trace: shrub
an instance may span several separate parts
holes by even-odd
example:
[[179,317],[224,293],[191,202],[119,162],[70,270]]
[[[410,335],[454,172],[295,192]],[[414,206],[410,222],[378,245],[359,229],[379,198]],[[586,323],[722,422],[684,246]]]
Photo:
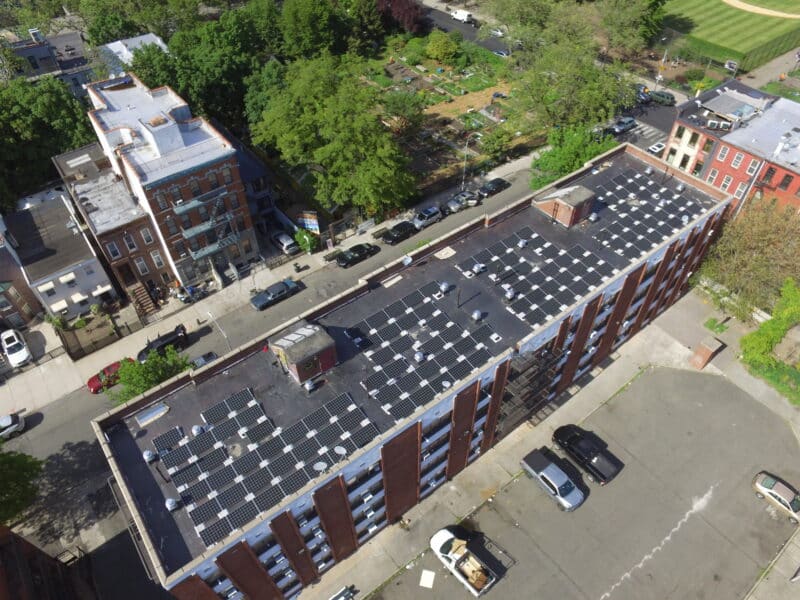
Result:
[[703,69],[696,68],[694,69],[689,69],[685,71],[684,75],[688,81],[701,81],[705,77],[705,73]]

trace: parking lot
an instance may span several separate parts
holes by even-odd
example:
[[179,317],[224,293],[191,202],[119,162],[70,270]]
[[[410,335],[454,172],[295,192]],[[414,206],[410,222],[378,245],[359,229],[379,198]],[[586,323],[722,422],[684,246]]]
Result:
[[[480,534],[474,542],[479,554],[490,556],[501,580],[487,595],[500,598],[520,597],[541,599],[652,600],[696,598],[726,600],[743,597],[794,529],[755,497],[749,485],[756,471],[767,469],[796,484],[800,479],[800,448],[788,424],[722,377],[665,369],[648,370],[597,410],[582,425],[604,439],[614,453],[626,464],[621,474],[605,488],[581,480],[589,498],[574,513],[562,513],[534,482],[520,475],[462,524]],[[443,567],[429,550],[371,597],[387,599],[468,597],[468,593]],[[431,589],[419,586],[423,568],[436,573]]]

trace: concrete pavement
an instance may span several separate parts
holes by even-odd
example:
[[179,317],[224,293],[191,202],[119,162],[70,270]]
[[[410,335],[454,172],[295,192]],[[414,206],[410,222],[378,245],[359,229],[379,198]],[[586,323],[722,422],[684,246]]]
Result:
[[[380,590],[396,572],[403,569],[426,549],[431,532],[468,516],[481,504],[488,501],[519,472],[519,460],[531,448],[549,444],[553,430],[562,424],[582,421],[625,386],[643,370],[652,365],[691,370],[688,362],[694,349],[710,333],[701,325],[711,316],[719,318],[718,312],[698,294],[690,293],[624,345],[604,370],[596,369],[592,372],[592,380],[581,388],[574,386],[568,391],[573,397],[538,427],[523,425],[495,446],[489,453],[412,509],[406,516],[410,521],[410,527],[390,526],[364,545],[354,556],[331,568],[318,583],[303,592],[303,598],[325,600],[346,585],[354,585],[364,597]],[[800,430],[800,411],[738,366],[738,339],[747,328],[734,324],[718,337],[727,344],[703,372],[728,378],[789,423],[797,434]],[[764,578],[751,593],[751,600],[788,600],[795,599],[798,586],[789,583],[786,573],[795,571],[800,564],[800,545],[796,534]]]

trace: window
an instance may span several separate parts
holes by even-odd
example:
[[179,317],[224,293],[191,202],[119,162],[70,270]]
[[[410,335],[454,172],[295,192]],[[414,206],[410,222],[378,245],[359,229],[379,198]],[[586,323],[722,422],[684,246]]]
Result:
[[235,209],[239,207],[240,205],[237,194],[234,193],[229,195],[229,201],[231,209]]
[[95,272],[93,267],[88,265],[84,267],[84,271],[87,276],[93,275],[94,273]]
[[170,216],[165,221],[168,231],[170,235],[174,235],[178,233],[178,229],[175,222],[174,218]]
[[8,288],[7,292],[9,296],[13,299],[17,301],[20,300],[21,297],[19,293],[15,288],[15,287],[12,286]]
[[759,165],[759,161],[756,159],[751,159],[751,160],[748,167],[746,171],[747,175],[754,175]]
[[118,259],[122,256],[115,242],[107,242],[106,247],[107,251],[111,259],[114,260]]
[[33,312],[29,304],[28,305],[27,303],[23,305],[21,309],[24,314],[28,317],[32,317],[34,313]]
[[688,144],[691,148],[696,146],[699,139],[699,133],[696,132],[692,132],[690,136]]
[[706,138],[703,146],[702,151],[707,153],[708,152],[712,149],[713,143],[713,139],[711,138]]
[[685,131],[686,131],[684,126],[679,126],[676,130],[676,135],[675,133],[676,138],[680,141],[684,137]]
[[234,244],[229,247],[230,249],[230,258],[234,260],[240,258],[240,252],[239,247],[235,244]]
[[206,206],[205,207],[204,205],[199,207],[198,212],[199,218],[201,222],[207,221],[208,219],[208,212]]
[[152,243],[154,241],[150,231],[149,228],[143,228],[140,232],[142,238],[145,244],[148,245]]
[[137,250],[137,246],[134,239],[132,235],[126,233],[123,237],[126,246],[129,251],[132,252]]
[[197,237],[192,237],[189,241],[189,246],[192,251],[195,252],[199,250],[200,246],[198,238],[200,236],[195,236]]
[[186,254],[186,247],[184,242],[182,241],[178,241],[180,242],[177,242],[174,248],[179,257],[184,257]]
[[206,234],[206,244],[209,245],[216,243],[218,240],[217,234],[215,230],[211,229]]
[[192,225],[191,219],[188,214],[183,214],[181,217],[181,224],[182,228],[187,229],[193,226]]
[[738,169],[742,162],[744,158],[744,157],[743,153],[737,152],[734,157],[733,162],[732,160],[731,166]]
[[726,175],[723,180],[721,187],[722,191],[728,191],[729,188],[733,180],[732,176],[728,175]]
[[224,167],[222,170],[222,175],[224,183],[229,184],[233,182],[231,169],[228,167]]
[[179,203],[183,200],[181,191],[178,187],[174,187],[170,190],[171,196],[172,198],[175,203]]
[[163,283],[167,284],[171,284],[172,278],[171,273],[167,272],[163,272],[162,271],[161,276]]
[[245,254],[249,254],[252,250],[252,246],[250,240],[248,239],[244,239],[242,243],[242,249]]
[[12,305],[5,297],[6,296],[0,296],[0,310],[5,310],[13,306]]
[[192,179],[189,183],[190,189],[191,192],[193,197],[195,197],[199,196],[202,192],[199,183],[196,179]]
[[148,268],[145,260],[141,257],[137,257],[134,261],[136,266],[138,270],[141,275],[145,275],[149,273],[149,269]]
[[698,160],[695,164],[692,170],[692,175],[696,176],[700,175],[701,172],[703,168],[704,164],[703,162]]
[[168,207],[166,198],[164,192],[161,190],[156,191],[154,197],[160,211],[166,210]]
[[747,182],[741,182],[737,187],[736,191],[734,195],[737,199],[741,199],[744,195],[747,186]]
[[793,180],[794,179],[792,175],[791,175],[786,174],[782,179],[778,187],[782,190],[788,190]]
[[690,156],[687,154],[682,157],[679,165],[679,169],[684,170],[685,170],[687,166],[690,159]]
[[772,167],[769,167],[766,171],[762,179],[763,183],[771,183],[772,179],[776,173],[776,169]]
[[207,175],[207,180],[209,184],[211,189],[215,189],[219,186],[217,174],[214,172],[209,172]]
[[56,295],[54,288],[50,288],[45,291],[45,295],[48,297],[51,297]]
[[718,175],[718,170],[716,169],[711,169],[711,170],[707,179],[707,181],[710,185],[714,185],[717,177]]
[[154,264],[157,269],[163,268],[165,264],[159,250],[155,250],[150,253]]
[[236,219],[236,227],[238,232],[241,232],[245,230],[245,220],[243,215],[238,215]]
[[723,146],[720,150],[720,151],[717,158],[720,162],[724,162],[726,159],[729,149],[727,146]]
[[74,278],[67,282],[67,287],[69,288],[73,288],[77,287],[77,282]]
[[675,148],[670,148],[668,152],[667,158],[667,162],[672,163],[673,163],[675,157],[677,152]]

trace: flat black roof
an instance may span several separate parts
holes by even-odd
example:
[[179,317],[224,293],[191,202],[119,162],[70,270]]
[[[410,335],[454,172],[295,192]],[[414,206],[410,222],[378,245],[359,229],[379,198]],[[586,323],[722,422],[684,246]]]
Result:
[[[138,502],[143,517],[161,553],[166,573],[172,573],[234,530],[241,528],[319,476],[321,471],[344,459],[463,379],[473,376],[484,364],[553,319],[642,258],[718,203],[716,199],[662,171],[623,151],[561,186],[581,185],[595,192],[593,218],[569,229],[553,222],[549,216],[530,206],[489,229],[479,229],[411,265],[364,294],[317,319],[335,341],[340,364],[320,378],[320,387],[309,393],[285,374],[272,352],[257,352],[202,384],[181,389],[160,401],[170,410],[151,422],[139,424],[148,408],[105,430],[115,457]],[[183,506],[171,514],[163,509],[165,498],[183,498]],[[160,462],[145,464],[143,450],[165,450]],[[208,431],[196,437],[191,434],[192,425],[205,425]]]

